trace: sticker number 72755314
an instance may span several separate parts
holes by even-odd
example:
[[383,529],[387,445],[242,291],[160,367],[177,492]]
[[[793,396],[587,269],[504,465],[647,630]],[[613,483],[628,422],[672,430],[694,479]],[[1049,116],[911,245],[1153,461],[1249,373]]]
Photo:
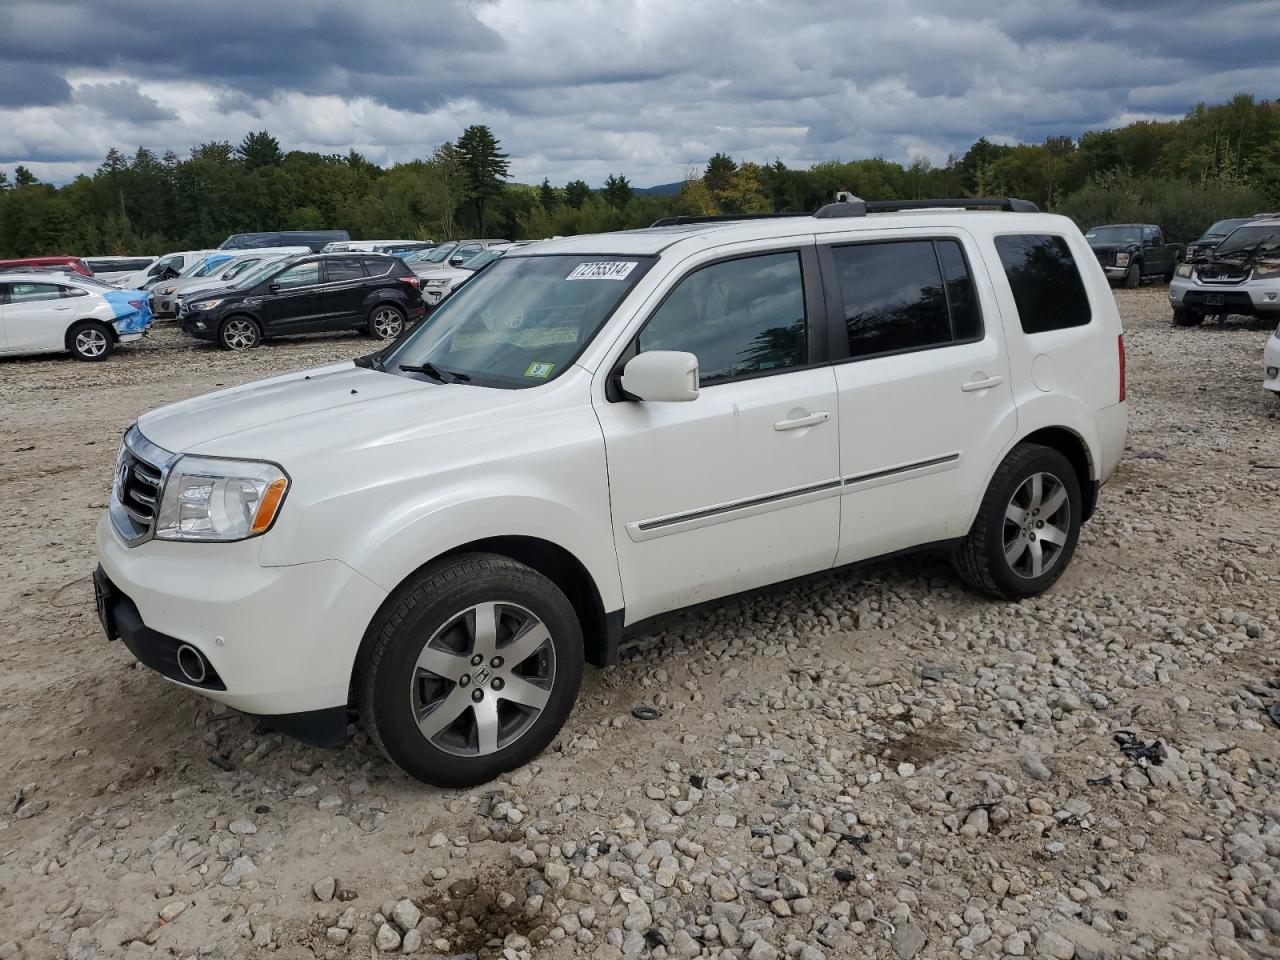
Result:
[[574,267],[566,279],[571,280],[620,280],[625,279],[638,263],[634,261],[595,261],[582,263]]

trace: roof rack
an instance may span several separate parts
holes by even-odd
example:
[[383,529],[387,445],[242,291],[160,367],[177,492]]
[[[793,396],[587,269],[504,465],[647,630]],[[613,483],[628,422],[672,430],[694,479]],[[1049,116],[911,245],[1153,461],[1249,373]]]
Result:
[[1032,201],[1008,197],[1001,198],[926,199],[866,201],[855,199],[827,204],[813,214],[815,218],[827,219],[832,218],[859,217],[874,213],[885,213],[932,209],[987,210],[1034,213],[1040,210]]
[[749,213],[722,215],[679,215],[662,218],[652,223],[650,227],[662,227],[703,223],[730,222],[748,220],[811,216],[806,213],[770,213]]

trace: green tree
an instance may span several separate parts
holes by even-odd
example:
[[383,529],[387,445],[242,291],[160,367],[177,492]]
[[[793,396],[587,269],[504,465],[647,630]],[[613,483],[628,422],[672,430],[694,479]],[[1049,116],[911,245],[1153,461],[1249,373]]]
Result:
[[717,152],[709,160],[703,175],[704,182],[713,195],[717,195],[729,189],[733,175],[737,169],[737,165],[733,159],[725,153]]
[[15,186],[20,188],[37,184],[39,182],[37,177],[26,167],[22,165],[15,166],[14,178]]
[[278,140],[264,130],[247,134],[242,141],[236,151],[246,169],[252,171],[260,168],[280,166],[284,159]]
[[468,127],[458,139],[455,145],[458,163],[461,169],[466,199],[474,206],[477,233],[483,235],[485,206],[488,202],[501,194],[509,175],[508,155],[501,151],[499,142],[486,125],[473,125]]
[[633,189],[625,176],[617,176],[610,174],[606,179],[602,193],[605,202],[615,209],[620,210],[626,207],[633,197]]
[[550,184],[549,179],[544,177],[544,179],[539,187],[539,201],[542,207],[546,210],[552,210],[559,202],[559,197],[554,187]]
[[591,195],[591,189],[585,181],[579,179],[568,182],[564,189],[565,203],[575,209],[580,209]]
[[9,190],[12,186],[7,175],[4,171],[0,170],[0,192]]

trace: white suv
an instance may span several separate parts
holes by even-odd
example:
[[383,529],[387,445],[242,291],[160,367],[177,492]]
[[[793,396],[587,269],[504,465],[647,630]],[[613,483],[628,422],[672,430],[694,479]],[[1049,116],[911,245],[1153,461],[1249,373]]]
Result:
[[548,241],[508,252],[446,301],[431,320],[376,355],[216,392],[146,413],[125,434],[108,513],[98,527],[98,604],[107,632],[165,677],[320,744],[341,741],[350,707],[393,761],[422,781],[453,786],[479,783],[530,759],[549,743],[571,712],[584,664],[613,662],[624,627],[664,612],[779,581],[917,548],[948,548],[965,583],[1000,598],[1038,594],[1062,575],[1100,490],[1122,456],[1127,424],[1121,322],[1104,274],[1075,225],[1022,202],[924,202],[831,204],[814,215],[702,222]]

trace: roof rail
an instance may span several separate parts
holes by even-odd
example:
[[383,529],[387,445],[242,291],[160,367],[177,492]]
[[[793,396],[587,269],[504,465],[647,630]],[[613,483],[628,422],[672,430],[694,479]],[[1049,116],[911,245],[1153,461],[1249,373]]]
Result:
[[679,215],[662,218],[652,223],[651,228],[703,223],[730,222],[748,220],[781,218],[811,216],[806,213],[750,213],[719,215]]
[[1037,205],[1030,201],[1016,198],[955,198],[949,199],[925,199],[868,201],[856,200],[826,204],[813,215],[821,219],[864,216],[873,213],[886,213],[930,209],[997,210],[1009,212],[1039,212]]

